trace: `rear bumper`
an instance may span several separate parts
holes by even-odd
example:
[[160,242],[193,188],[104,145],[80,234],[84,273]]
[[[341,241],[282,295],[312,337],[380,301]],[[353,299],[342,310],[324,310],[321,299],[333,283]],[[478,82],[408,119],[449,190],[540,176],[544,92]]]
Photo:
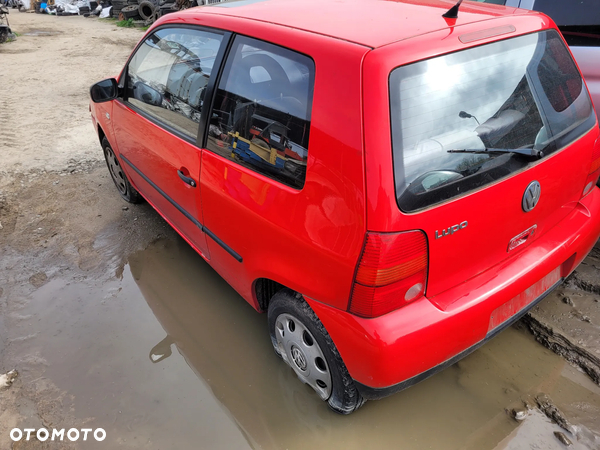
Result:
[[[421,381],[457,361],[479,347],[515,321],[560,284],[589,253],[600,235],[600,188],[595,190],[579,202],[569,216],[513,257],[456,287],[430,299],[423,298],[398,310],[374,319],[364,319],[308,298],[306,299],[330,334],[361,393],[367,399],[381,398]],[[529,303],[506,317],[507,305],[528,290],[536,292]],[[538,293],[540,283],[553,272],[558,273],[557,280]],[[500,324],[492,316],[502,310],[505,318]],[[447,305],[444,309],[435,305]]]
[[388,387],[380,388],[374,388],[363,384],[355,380],[355,382],[363,398],[371,400],[379,399],[400,391],[420,382],[441,371],[457,362],[482,346],[502,331],[516,322],[521,318],[534,306],[541,301],[557,287],[563,282],[562,277],[560,280],[538,297],[531,303],[497,327],[492,330],[480,341],[440,364],[411,378]]

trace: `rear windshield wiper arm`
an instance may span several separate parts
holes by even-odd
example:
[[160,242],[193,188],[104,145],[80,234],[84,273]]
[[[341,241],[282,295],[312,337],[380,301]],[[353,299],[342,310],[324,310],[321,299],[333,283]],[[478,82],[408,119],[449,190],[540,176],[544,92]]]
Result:
[[539,158],[543,157],[543,152],[532,148],[505,149],[503,148],[488,148],[484,149],[459,149],[447,150],[448,153],[463,153],[486,154],[498,154],[507,153],[518,154],[535,158]]

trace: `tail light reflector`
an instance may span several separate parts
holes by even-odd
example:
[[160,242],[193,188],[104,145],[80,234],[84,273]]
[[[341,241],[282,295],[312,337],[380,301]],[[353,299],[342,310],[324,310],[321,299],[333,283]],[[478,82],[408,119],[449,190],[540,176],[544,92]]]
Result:
[[412,231],[400,233],[374,233],[368,232],[354,282],[349,308],[350,312],[359,316],[368,318],[377,317],[399,308],[423,296],[425,291],[428,263],[427,241],[424,233],[420,231]]

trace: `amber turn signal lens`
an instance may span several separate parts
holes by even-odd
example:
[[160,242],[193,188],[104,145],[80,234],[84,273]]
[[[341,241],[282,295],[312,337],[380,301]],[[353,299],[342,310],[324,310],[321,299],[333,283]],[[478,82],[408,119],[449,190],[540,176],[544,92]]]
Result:
[[427,239],[422,231],[411,231],[400,233],[368,233],[358,267],[353,288],[349,309],[351,313],[364,317],[377,317],[399,308],[423,296],[425,291],[428,263]]

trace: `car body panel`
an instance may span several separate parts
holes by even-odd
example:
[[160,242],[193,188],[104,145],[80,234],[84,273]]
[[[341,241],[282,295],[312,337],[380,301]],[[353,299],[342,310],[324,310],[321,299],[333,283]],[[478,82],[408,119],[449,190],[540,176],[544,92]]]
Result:
[[[200,250],[204,257],[208,259],[208,251],[205,233],[172,204],[173,201],[189,214],[196,218],[202,223],[201,197],[198,189],[183,182],[178,174],[179,169],[198,183],[200,174],[201,152],[194,144],[163,130],[160,126],[137,112],[124,102],[116,101],[114,105],[113,114],[114,131],[119,152],[128,177],[141,192],[165,215],[169,217],[179,231]],[[163,192],[158,191],[150,182],[159,187]],[[165,196],[169,196],[171,203]]]
[[[206,226],[244,258],[241,265],[213,243],[209,242],[214,267],[247,299],[252,298],[253,281],[260,278],[268,278],[300,292],[311,294],[340,309],[346,308],[351,289],[356,262],[362,246],[366,227],[364,211],[364,168],[361,154],[362,136],[360,95],[361,85],[360,69],[362,58],[367,49],[357,45],[295,30],[267,34],[256,31],[252,35],[312,56],[316,66],[306,180],[301,190],[289,187],[205,149],[200,180]],[[338,55],[334,60],[329,57],[332,51]],[[341,91],[347,95],[336,95]]]
[[536,284],[556,268],[560,268],[560,277],[565,278],[584,259],[596,242],[600,233],[600,224],[596,218],[600,212],[600,189],[594,188],[593,192],[584,198],[563,221],[522,252],[519,258],[508,260],[493,271],[488,271],[441,295],[438,301],[451,306],[443,310],[424,298],[393,312],[374,319],[365,319],[340,311],[313,299],[307,299],[332,337],[353,379],[366,386],[374,388],[386,388],[412,378],[437,366],[484,340],[487,334],[493,331],[490,327],[492,314],[499,307]]
[[[257,279],[267,278],[301,293],[325,326],[354,379],[362,385],[378,389],[397,385],[448,361],[486,339],[494,313],[509,319],[514,311],[502,306],[523,306],[522,293],[537,285],[532,291],[541,295],[546,286],[537,284],[558,269],[564,279],[585,256],[600,236],[600,192],[597,188],[580,200],[595,145],[599,146],[597,126],[568,147],[507,178],[437,206],[412,214],[401,213],[396,201],[391,141],[388,78],[393,67],[501,39],[554,27],[549,18],[537,13],[465,2],[457,20],[441,18],[450,3],[439,1],[412,1],[344,0],[337,2],[267,0],[185,10],[161,17],[145,36],[162,26],[202,26],[250,36],[311,56],[316,66],[306,180],[302,190],[286,186],[202,147],[206,137],[201,135],[196,145],[162,128],[119,100],[91,106],[92,113],[113,146],[134,186],[195,247],[210,263],[255,309],[262,309],[255,291]],[[426,232],[430,248],[429,283],[426,295],[407,306],[374,319],[363,319],[346,312],[366,232],[395,232],[416,229]],[[542,184],[542,200],[533,212],[526,214],[520,209],[524,190],[534,178]],[[207,239],[195,225],[149,184],[148,178],[215,234]],[[505,251],[511,238],[536,223],[540,232],[527,244],[510,255]],[[467,229],[441,240],[435,240],[435,231],[468,220]],[[503,33],[463,44],[460,36],[501,27]],[[198,184],[196,190],[182,183],[175,170],[185,166]],[[100,116],[111,107],[111,124]]]
[[[89,107],[94,128],[96,132],[100,135],[103,133],[111,144],[116,146],[113,129],[112,114],[114,102],[95,103],[90,100],[90,105]],[[100,133],[99,127],[103,131]]]
[[[439,54],[468,47],[460,41],[460,36],[474,31],[478,24],[460,26],[460,31],[446,38],[439,32],[400,42],[370,52],[365,59],[364,69],[365,77],[365,151],[367,162],[367,191],[368,195],[367,228],[372,231],[388,232],[421,229],[427,234],[429,245],[429,271],[426,297],[434,297],[510,257],[516,258],[522,247],[508,253],[509,240],[536,224],[538,228],[531,241],[537,239],[567,216],[580,198],[591,163],[594,145],[598,136],[597,127],[568,147],[552,154],[509,177],[421,211],[409,214],[402,213],[398,207],[394,193],[394,174],[391,150],[391,137],[385,131],[390,129],[389,96],[386,80],[390,71],[395,67],[431,54],[430,48],[443,39],[444,45],[436,44]],[[502,37],[513,36],[534,29],[550,26],[550,22],[540,16],[535,18],[527,17],[503,18],[495,21],[495,27],[512,25],[517,31]],[[536,180],[542,185],[542,193],[538,206],[528,214],[522,210],[522,199],[528,185]],[[438,239],[442,231],[465,222],[469,223],[467,227],[454,234]],[[473,44],[482,44],[487,41],[483,40]]]
[[[434,31],[448,28],[449,24],[442,15],[453,5],[446,1],[434,0],[393,0],[389,1],[367,0],[360,2],[352,0],[341,0],[334,2],[324,2],[317,0],[309,0],[301,2],[292,2],[284,0],[261,0],[256,2],[239,2],[210,6],[203,9],[203,13],[234,17],[241,17],[280,25],[286,28],[294,28],[368,46],[374,48],[407,38]],[[449,25],[458,26],[515,13],[507,8],[492,8],[472,2],[468,2],[461,5],[459,17]],[[194,15],[194,9],[182,14]],[[529,15],[525,10],[519,13]]]

